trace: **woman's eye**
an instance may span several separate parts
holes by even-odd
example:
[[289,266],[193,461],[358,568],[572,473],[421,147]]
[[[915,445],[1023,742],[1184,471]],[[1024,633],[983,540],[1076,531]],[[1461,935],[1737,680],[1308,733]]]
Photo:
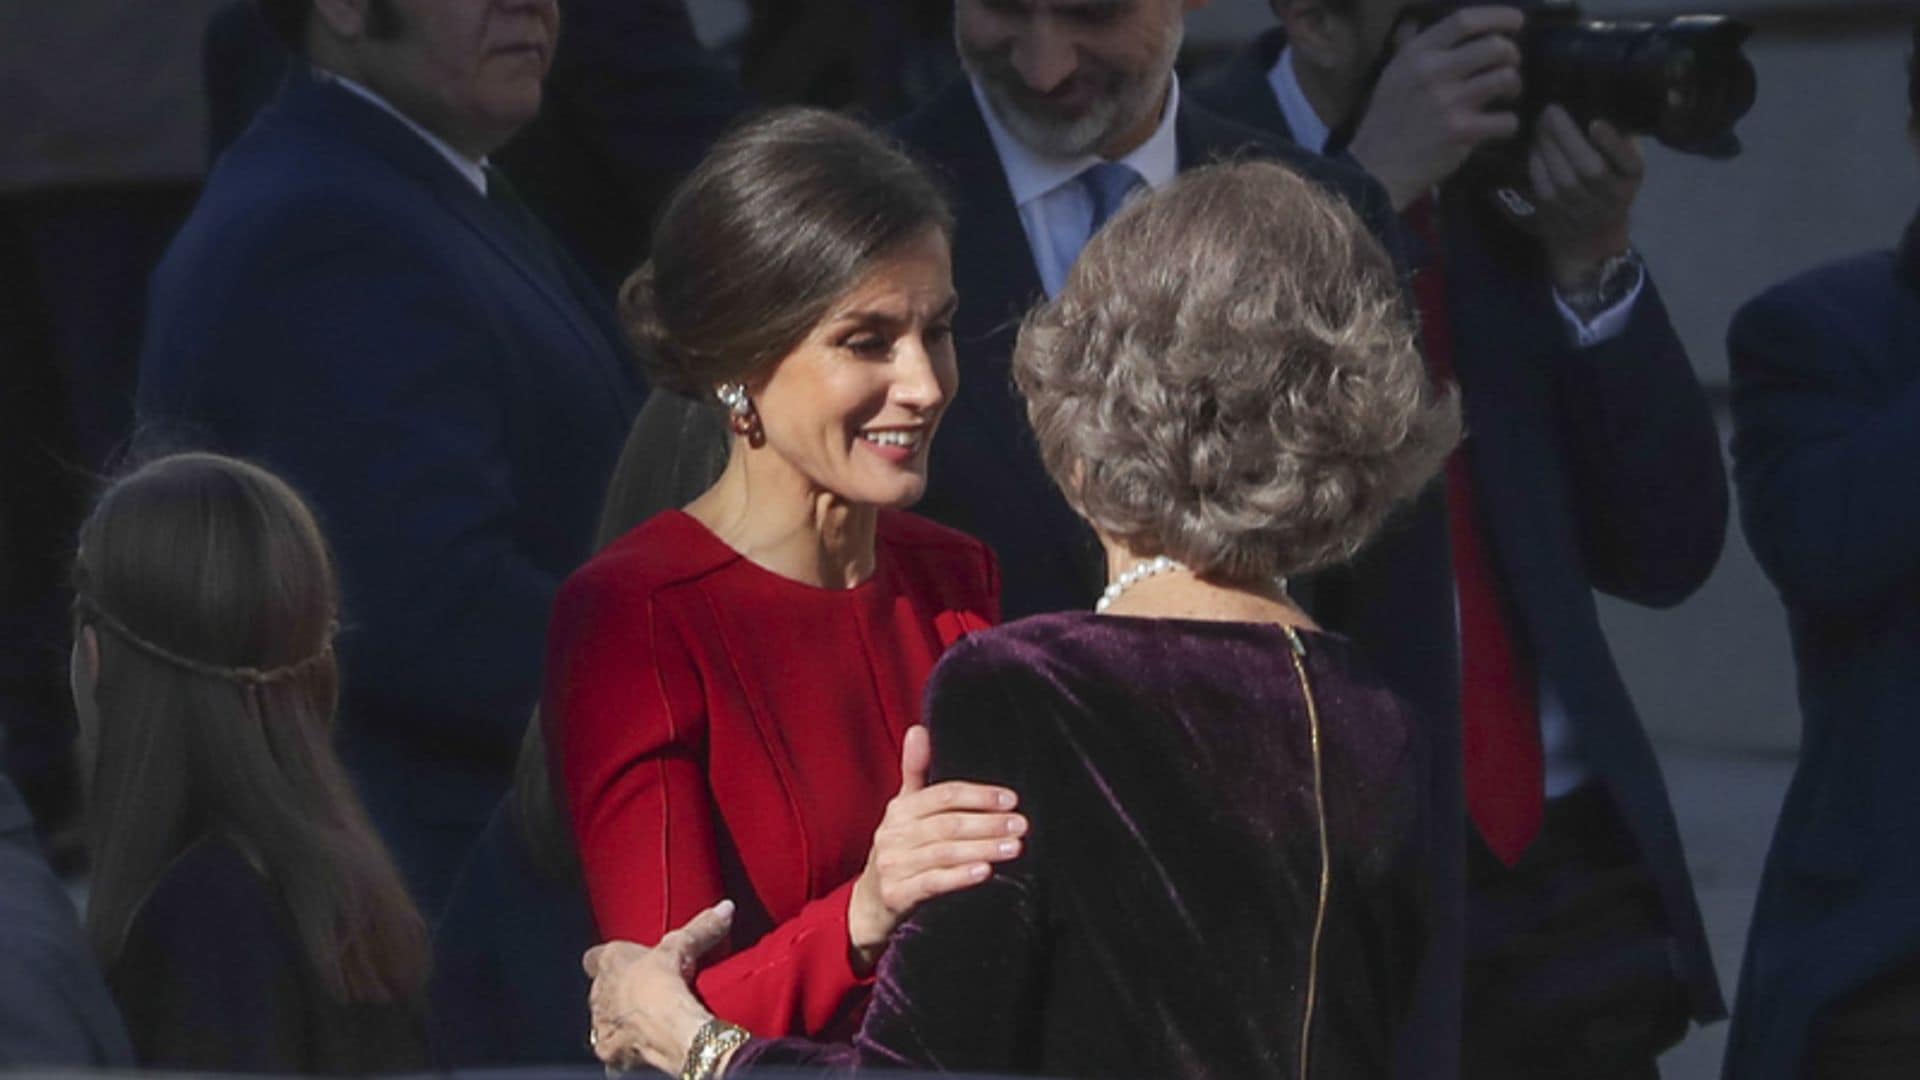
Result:
[[862,335],[847,340],[844,347],[860,356],[883,356],[891,350],[891,341],[880,336]]

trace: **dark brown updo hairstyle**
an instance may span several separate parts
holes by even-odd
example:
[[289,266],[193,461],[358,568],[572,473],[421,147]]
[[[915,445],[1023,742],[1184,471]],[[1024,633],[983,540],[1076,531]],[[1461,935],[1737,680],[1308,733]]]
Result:
[[108,486],[81,529],[73,573],[75,635],[92,628],[99,646],[93,693],[98,722],[85,744],[88,842],[94,867],[86,928],[104,967],[114,965],[136,913],[173,860],[203,838],[224,837],[252,859],[286,901],[306,957],[329,991],[341,1002],[423,1004],[429,958],[426,927],[330,745],[340,680],[333,645],[339,597],[331,556],[310,510],[287,484],[258,466],[210,453],[162,456]]
[[760,372],[796,348],[839,297],[855,286],[876,262],[928,228],[936,226],[951,237],[953,220],[945,200],[928,174],[886,138],[855,120],[817,109],[786,107],[750,120],[721,139],[668,201],[653,235],[652,258],[625,281],[620,292],[620,315],[655,384],[705,399],[716,385]]

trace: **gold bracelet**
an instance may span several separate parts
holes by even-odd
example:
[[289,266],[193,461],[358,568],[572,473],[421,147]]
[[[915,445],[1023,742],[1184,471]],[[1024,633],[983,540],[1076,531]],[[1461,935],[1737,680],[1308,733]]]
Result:
[[708,1020],[695,1034],[679,1075],[681,1080],[712,1080],[723,1058],[750,1039],[750,1034],[743,1028],[715,1017]]

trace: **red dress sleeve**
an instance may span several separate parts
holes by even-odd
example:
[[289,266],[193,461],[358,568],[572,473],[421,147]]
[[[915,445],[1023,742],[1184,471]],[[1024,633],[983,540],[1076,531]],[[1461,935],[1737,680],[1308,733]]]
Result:
[[[602,937],[651,944],[724,896],[715,825],[706,777],[707,711],[697,672],[662,610],[657,590],[623,580],[618,567],[588,565],[558,595],[550,635],[545,709],[593,911]],[[841,1015],[846,998],[867,981],[852,969],[847,922],[850,882],[803,906],[796,915],[752,943],[729,942],[725,957],[702,971],[696,987],[711,1011],[756,1033],[819,1034]]]

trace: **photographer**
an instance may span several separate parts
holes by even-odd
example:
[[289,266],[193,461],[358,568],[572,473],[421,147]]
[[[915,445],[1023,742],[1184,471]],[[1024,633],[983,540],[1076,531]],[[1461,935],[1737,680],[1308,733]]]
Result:
[[[1660,771],[1598,624],[1593,589],[1656,608],[1680,603],[1709,576],[1724,539],[1728,496],[1711,413],[1628,230],[1644,164],[1634,143],[1603,120],[1584,125],[1550,102],[1525,124],[1520,35],[1528,15],[1512,7],[1459,8],[1402,21],[1406,0],[1272,0],[1281,24],[1196,88],[1194,96],[1231,117],[1358,162],[1381,182],[1402,214],[1430,369],[1461,386],[1469,438],[1448,467],[1443,516],[1425,550],[1404,545],[1341,578],[1315,583],[1316,617],[1349,633],[1406,695],[1439,713],[1441,746],[1458,738],[1459,756],[1441,755],[1435,790],[1455,794],[1450,820],[1466,817],[1463,958],[1455,970],[1427,974],[1462,986],[1462,1071],[1467,1077],[1656,1077],[1656,1055],[1684,1035],[1687,1021],[1717,1019],[1725,1013]],[[1500,145],[1521,147],[1528,225],[1516,225],[1469,166]],[[1426,605],[1424,618],[1382,616],[1378,582],[1425,578],[1455,603]],[[1458,916],[1458,895],[1438,897],[1441,913]],[[1431,689],[1456,676],[1455,692],[1442,698]]]

